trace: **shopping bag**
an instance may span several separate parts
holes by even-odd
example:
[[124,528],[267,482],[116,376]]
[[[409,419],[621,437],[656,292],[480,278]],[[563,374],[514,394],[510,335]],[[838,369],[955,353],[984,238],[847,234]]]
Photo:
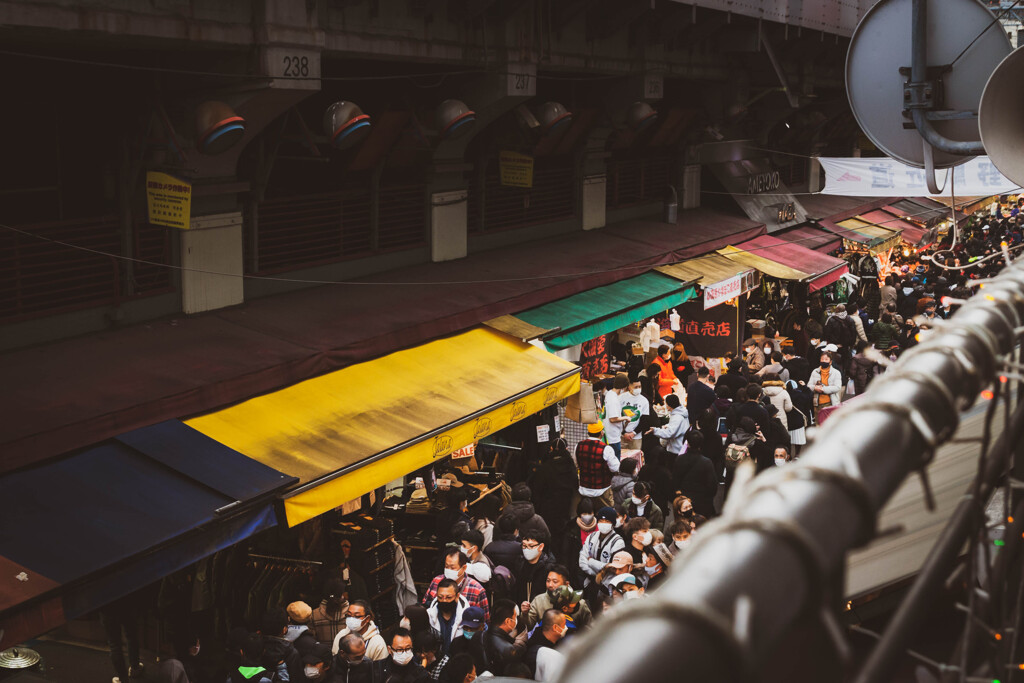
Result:
[[576,422],[584,424],[597,423],[599,419],[596,401],[594,395],[593,389],[591,384],[587,382],[581,382],[581,387],[578,393],[568,397],[566,405],[566,417]]

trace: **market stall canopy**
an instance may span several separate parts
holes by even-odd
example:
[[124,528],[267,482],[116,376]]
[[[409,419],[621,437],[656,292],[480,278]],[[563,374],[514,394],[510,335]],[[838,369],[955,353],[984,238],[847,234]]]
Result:
[[839,249],[842,243],[841,238],[834,234],[821,228],[811,225],[805,225],[778,233],[773,236],[785,241],[824,253],[828,253]]
[[273,505],[274,495],[297,480],[247,457],[174,420],[126,433],[84,451],[38,466],[0,476],[0,569],[0,649],[33,637],[119,598],[277,523]]
[[967,219],[968,215],[958,210],[954,210],[933,199],[922,197],[900,199],[891,203],[886,209],[893,210],[903,218],[931,227],[935,224],[951,219],[955,215],[958,223]]
[[827,221],[822,221],[822,226],[840,236],[845,240],[858,244],[875,253],[885,251],[898,245],[902,238],[898,229],[891,229],[869,223],[858,218],[852,218],[834,223]]
[[758,271],[745,265],[738,263],[718,254],[709,254],[673,265],[657,267],[656,271],[683,281],[694,281],[703,288],[704,308],[707,309],[736,297],[758,286],[760,276]]
[[844,274],[849,271],[846,261],[770,236],[762,236],[737,245],[720,249],[718,253],[733,261],[758,270],[767,275],[781,279],[808,283],[811,291],[816,291],[838,280]]
[[540,337],[549,350],[561,350],[593,339],[672,308],[696,297],[696,290],[691,281],[676,278],[656,272],[649,272],[641,275],[573,295],[548,304],[517,313],[515,317],[539,328],[558,329],[550,336]]
[[341,505],[420,468],[579,391],[579,368],[527,343],[491,329],[482,327],[353,365],[188,421],[194,429],[263,463],[299,478],[302,485],[286,494],[284,506],[288,524],[293,526]]
[[936,231],[930,230],[898,217],[894,212],[879,209],[868,212],[857,218],[888,229],[897,229],[901,231],[901,237],[903,241],[915,247],[922,248],[935,241]]

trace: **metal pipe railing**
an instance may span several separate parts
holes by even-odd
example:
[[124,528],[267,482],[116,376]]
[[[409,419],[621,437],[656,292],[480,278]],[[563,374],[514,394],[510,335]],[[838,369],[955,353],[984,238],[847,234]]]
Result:
[[960,412],[973,403],[982,389],[994,378],[1002,356],[1013,350],[1024,313],[1024,264],[1013,264],[874,382],[857,404],[832,416],[797,463],[765,472],[733,492],[723,516],[704,526],[678,558],[663,586],[650,598],[621,605],[571,648],[559,683],[706,681],[721,682],[755,680],[780,645],[799,647],[793,632],[814,619],[842,657],[847,646],[837,622],[839,591],[847,552],[868,542],[875,534],[876,515],[909,473],[918,471],[927,490],[926,467],[935,449],[955,432]]

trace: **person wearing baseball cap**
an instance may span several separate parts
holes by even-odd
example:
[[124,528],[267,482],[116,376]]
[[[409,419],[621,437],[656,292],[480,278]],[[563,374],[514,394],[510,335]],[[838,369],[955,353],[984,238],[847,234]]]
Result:
[[579,629],[585,628],[592,620],[592,613],[583,598],[582,591],[573,590],[571,586],[565,585],[555,590],[551,596],[553,608],[559,610],[566,615],[566,623],[569,630],[566,636],[571,636]]
[[614,526],[617,516],[614,508],[607,506],[600,509],[597,514],[597,529],[589,535],[579,554],[579,567],[586,575],[584,587],[589,586],[603,569],[612,561],[615,554],[625,548],[625,542],[620,534],[615,532]]
[[303,670],[306,680],[322,683],[335,681],[336,679],[331,670],[334,657],[331,645],[327,643],[316,643],[302,658]]
[[638,583],[635,577],[630,573],[625,573],[614,577],[610,586],[613,598],[616,598],[625,600],[639,598],[643,596],[644,590]]
[[448,655],[452,658],[461,653],[467,654],[473,659],[474,665],[478,672],[484,672],[487,668],[487,659],[484,652],[483,639],[485,628],[485,614],[482,608],[475,606],[470,606],[463,611],[461,634],[462,638],[457,637],[452,641]]

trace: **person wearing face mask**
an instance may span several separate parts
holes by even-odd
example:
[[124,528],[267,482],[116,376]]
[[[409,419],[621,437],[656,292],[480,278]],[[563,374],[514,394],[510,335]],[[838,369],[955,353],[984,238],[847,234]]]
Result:
[[630,543],[625,549],[630,555],[635,566],[641,564],[644,548],[650,546],[653,541],[653,536],[651,532],[651,525],[649,521],[642,517],[633,517],[626,523],[626,536],[630,539]]
[[593,617],[590,608],[582,598],[582,591],[576,591],[571,586],[565,585],[548,594],[552,602],[553,609],[557,609],[566,615],[568,631],[567,636],[578,633],[592,622]]
[[436,595],[427,608],[427,614],[431,629],[439,637],[441,644],[441,651],[444,655],[448,654],[452,641],[461,636],[461,625],[464,612],[470,606],[465,598],[459,595],[456,582],[446,577],[438,585]]
[[472,659],[476,670],[480,672],[487,671],[489,667],[483,644],[483,636],[486,629],[486,623],[481,609],[476,607],[468,607],[463,614],[462,623],[462,637],[454,639],[449,650],[449,656],[453,659],[461,654],[468,654]]
[[662,528],[664,524],[664,515],[662,509],[651,499],[652,487],[647,481],[639,481],[635,486],[627,508],[627,515],[631,518],[639,517],[648,520],[648,528]]
[[483,636],[484,651],[489,663],[489,670],[496,673],[504,673],[508,666],[520,661],[525,650],[528,636],[528,628],[523,628],[516,636],[519,625],[519,612],[515,604],[509,600],[496,600],[492,610],[492,617],[488,627]]
[[610,587],[613,600],[623,601],[642,598],[645,593],[644,588],[640,585],[635,576],[631,573],[627,573],[616,576],[612,579]]
[[589,536],[580,551],[579,556],[579,566],[586,576],[585,581],[585,586],[590,585],[599,572],[610,563],[615,553],[624,549],[625,543],[622,537],[614,529],[614,523],[616,519],[616,511],[610,507],[606,507],[599,510],[597,516],[597,530]]
[[260,637],[260,644],[263,652],[260,662],[263,667],[270,671],[276,671],[283,662],[290,677],[295,680],[301,680],[303,666],[300,655],[295,648],[293,644],[286,639],[288,619],[285,609],[280,607],[267,611],[263,616],[258,633]]
[[669,529],[672,544],[668,546],[670,551],[676,554],[685,549],[690,542],[693,529],[691,522],[686,519],[677,519]]
[[631,421],[631,417],[625,416],[623,410],[622,395],[627,393],[629,382],[626,374],[620,372],[614,376],[612,388],[604,396],[604,403],[605,415],[603,423],[606,442],[614,451],[617,458],[621,458],[621,443],[624,427]]
[[334,655],[331,650],[331,646],[326,643],[316,643],[302,658],[304,668],[303,672],[306,681],[314,681],[318,683],[334,683],[341,680],[334,675],[333,668]]
[[545,591],[545,582],[549,570],[556,562],[554,556],[547,548],[550,538],[542,532],[524,532],[521,536],[522,552],[512,569],[512,573],[515,579],[515,585],[512,597],[519,603],[522,611],[527,612],[530,608],[529,604],[532,599]]
[[840,371],[831,365],[832,354],[826,351],[821,354],[819,366],[812,371],[808,384],[814,396],[814,403],[815,417],[822,408],[840,405],[840,393],[842,386],[842,379]]
[[385,682],[390,683],[422,683],[429,680],[429,675],[415,656],[411,631],[404,628],[399,628],[393,633],[389,649],[390,657],[384,663]]
[[612,479],[611,488],[615,505],[624,504],[632,496],[636,483],[636,470],[639,462],[635,459],[631,458],[622,461],[619,467],[619,471],[615,473]]
[[620,396],[623,414],[629,417],[623,428],[623,442],[627,448],[640,449],[642,445],[642,432],[648,428],[650,420],[650,402],[642,393],[642,387],[638,376],[629,377],[628,391]]
[[551,609],[546,611],[543,615],[540,627],[534,631],[533,635],[528,639],[523,661],[529,667],[532,673],[536,673],[538,653],[542,648],[555,648],[567,632],[566,617],[560,610]]
[[[577,507],[577,516],[568,522],[562,531],[559,547],[555,557],[566,558],[576,558],[586,540],[596,529],[597,520],[594,511],[594,501],[590,498],[582,498]],[[583,585],[583,574],[574,566],[572,577],[579,585]]]
[[776,467],[787,465],[791,460],[791,456],[788,449],[784,447],[777,447],[774,452],[774,461]]
[[672,362],[672,344],[666,341],[662,341],[657,351],[657,355],[653,361],[658,367],[658,382],[657,391],[659,396],[663,398],[672,393],[678,380],[675,375]]
[[468,561],[466,570],[467,574],[475,579],[486,588],[493,572],[493,563],[488,556],[483,553],[481,549],[483,542],[483,534],[476,530],[469,530],[462,534],[461,547]]
[[706,411],[716,400],[715,383],[707,366],[702,366],[696,371],[697,379],[688,386],[686,406],[689,418],[695,423],[703,416]]
[[[703,453],[704,435],[696,430],[687,435],[688,448],[678,456],[673,466],[672,480],[675,491],[693,501],[692,507],[697,508],[699,513],[712,518],[716,513],[714,501],[718,488],[718,478],[714,465]],[[660,528],[666,528],[670,520]]]
[[765,355],[763,350],[758,343],[753,338],[749,338],[743,342],[743,353],[744,351],[743,361],[749,373],[753,374],[759,371],[765,365]]
[[466,574],[467,559],[459,547],[450,547],[446,550],[444,573],[434,578],[424,596],[423,604],[428,607],[436,596],[438,587],[443,580],[450,580],[455,582],[459,594],[470,605],[481,607],[486,615],[488,611],[488,601],[486,592],[480,583]]
[[359,635],[365,644],[363,649],[370,660],[377,661],[386,659],[388,655],[386,642],[379,632],[377,627],[373,620],[373,613],[367,601],[357,600],[350,604],[346,612],[345,627],[335,636],[332,649],[336,655],[339,650],[339,643],[346,636],[350,634]]
[[336,654],[332,668],[335,679],[347,683],[383,683],[384,662],[372,660],[366,656],[366,643],[357,634],[348,634],[338,641],[339,650]]
[[667,546],[663,543],[657,543],[650,547],[643,557],[644,577],[646,581],[645,590],[650,591],[660,586],[667,576],[667,571],[671,564],[673,557]]

